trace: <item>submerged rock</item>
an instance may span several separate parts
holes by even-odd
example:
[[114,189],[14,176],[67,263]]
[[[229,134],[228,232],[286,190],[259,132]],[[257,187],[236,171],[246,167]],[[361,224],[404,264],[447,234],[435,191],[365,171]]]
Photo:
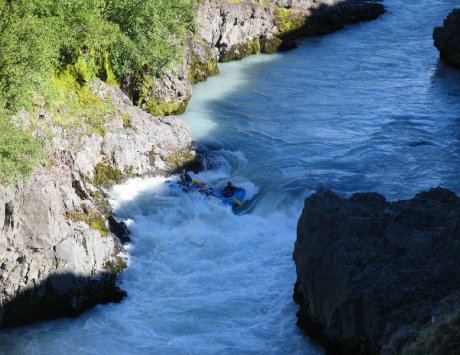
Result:
[[409,342],[417,338],[420,328],[431,324],[434,320],[448,317],[459,305],[460,279],[460,199],[453,192],[440,188],[436,188],[405,201],[389,202],[381,195],[374,193],[357,193],[348,199],[344,199],[329,191],[320,191],[306,199],[302,215],[299,220],[294,253],[297,275],[295,298],[301,308],[298,314],[298,324],[335,354],[346,353],[374,353],[391,354],[400,353]]
[[434,45],[440,52],[441,58],[448,64],[455,67],[460,68],[460,9],[454,9],[445,19],[442,27],[436,27],[433,32]]

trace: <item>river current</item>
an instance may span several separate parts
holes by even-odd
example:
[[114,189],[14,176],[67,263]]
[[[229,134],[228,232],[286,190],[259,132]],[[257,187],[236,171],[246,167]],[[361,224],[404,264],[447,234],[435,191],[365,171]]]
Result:
[[193,98],[183,118],[190,127],[194,140],[207,151],[204,158],[207,170],[191,176],[218,187],[230,180],[248,191],[248,201],[236,212],[196,194],[172,194],[162,178],[133,179],[112,189],[111,201],[119,217],[127,221],[132,231],[132,243],[128,246],[129,266],[120,276],[119,284],[129,295],[121,304],[100,305],[77,318],[45,322],[0,333],[0,354],[209,354],[213,353],[322,354],[322,349],[314,345],[295,325],[297,307],[291,298],[296,273],[291,257],[296,236],[296,224],[302,209],[304,198],[319,188],[329,188],[344,196],[359,191],[378,191],[391,200],[409,198],[424,189],[442,185],[460,194],[460,72],[446,66],[439,59],[431,38],[433,26],[438,26],[458,1],[446,0],[386,0],[387,13],[376,21],[350,26],[340,32],[299,42],[299,49],[270,56],[261,55],[219,66],[222,74],[195,86]]

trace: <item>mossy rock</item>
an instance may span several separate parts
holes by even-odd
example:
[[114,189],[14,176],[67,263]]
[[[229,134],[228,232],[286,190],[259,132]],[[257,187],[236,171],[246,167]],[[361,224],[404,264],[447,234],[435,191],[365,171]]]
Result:
[[240,60],[250,55],[261,53],[261,44],[259,38],[256,38],[247,40],[244,44],[235,45],[229,48],[229,50],[224,54],[223,58],[221,58],[223,62],[228,62],[234,60]]
[[260,44],[261,50],[262,53],[271,54],[275,53],[279,51],[283,44],[283,41],[279,38],[275,36],[271,39],[263,38],[260,40]]
[[119,256],[115,256],[114,258],[105,262],[104,267],[107,270],[112,274],[117,274],[127,267],[127,263],[126,262],[123,258]]
[[167,157],[167,162],[171,164],[173,166],[173,170],[177,170],[186,165],[189,165],[196,161],[196,156],[191,150],[187,148],[179,151]]
[[122,176],[122,172],[116,169],[109,165],[101,163],[100,163],[95,166],[94,171],[94,178],[92,182],[97,186],[101,186],[103,184],[108,181],[113,181],[117,183],[121,181]]
[[96,212],[82,213],[70,212],[72,213],[67,213],[67,218],[75,222],[84,222],[89,225],[90,228],[99,232],[103,238],[109,236],[109,230],[104,219],[102,215]]
[[181,101],[165,101],[156,98],[152,98],[147,101],[145,105],[148,112],[154,116],[163,116],[176,115],[180,114],[184,112],[187,106],[189,100]]
[[196,57],[192,59],[192,63],[190,64],[188,77],[189,81],[193,84],[204,81],[209,77],[219,74],[219,69],[216,61],[209,57],[207,58],[206,63],[203,63]]
[[278,35],[283,36],[291,33],[297,31],[306,25],[307,21],[306,17],[299,14],[294,14],[291,9],[286,8],[282,8],[277,6],[274,13],[274,25],[276,25],[278,29]]

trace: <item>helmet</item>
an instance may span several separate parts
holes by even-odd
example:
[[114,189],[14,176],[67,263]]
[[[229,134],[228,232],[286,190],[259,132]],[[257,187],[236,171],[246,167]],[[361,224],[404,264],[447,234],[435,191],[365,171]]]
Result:
[[227,182],[227,186],[232,186],[232,184],[229,180],[229,182]]

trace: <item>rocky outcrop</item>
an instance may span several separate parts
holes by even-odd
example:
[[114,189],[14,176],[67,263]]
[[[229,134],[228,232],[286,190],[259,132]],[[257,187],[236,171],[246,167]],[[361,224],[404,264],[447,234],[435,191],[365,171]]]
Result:
[[218,73],[217,62],[224,62],[241,59],[250,55],[260,53],[271,53],[296,47],[293,40],[299,37],[322,35],[343,28],[344,24],[377,18],[385,10],[380,3],[370,0],[278,0],[262,1],[250,0],[242,1],[212,0],[204,0],[199,2],[197,10],[198,33],[194,36],[190,35],[184,42],[185,53],[183,61],[173,69],[169,69],[155,75],[146,74],[139,78],[130,80],[124,89],[136,103],[154,115],[178,114],[184,111],[192,93],[192,84],[203,80]]
[[439,50],[441,58],[448,64],[455,67],[460,68],[460,9],[455,9],[445,19],[442,27],[436,27],[433,33],[434,45]]
[[56,166],[50,171],[42,170],[35,173],[31,181],[19,184],[15,187],[0,187],[0,327],[22,324],[38,319],[81,313],[84,309],[97,303],[120,300],[124,293],[115,286],[116,271],[112,269],[116,264],[119,269],[124,262],[117,255],[121,250],[115,237],[109,234],[102,218],[90,200],[81,200],[72,184],[71,171],[67,166],[61,166],[62,170]]
[[[79,314],[87,308],[101,302],[119,301],[125,293],[118,289],[115,282],[116,276],[125,266],[120,239],[126,242],[126,227],[114,218],[100,186],[111,180],[118,180],[128,175],[155,174],[174,170],[184,161],[194,157],[190,150],[191,138],[183,122],[175,117],[154,117],[132,105],[130,99],[115,87],[97,81],[90,84],[93,94],[111,108],[111,114],[106,117],[105,124],[94,131],[83,124],[73,128],[66,128],[52,123],[45,111],[40,111],[41,122],[46,129],[37,130],[36,134],[50,134],[48,150],[52,156],[52,168],[36,171],[30,181],[20,183],[13,187],[0,186],[0,328],[29,322],[38,319]],[[24,125],[30,125],[34,118],[23,115],[22,120]]]
[[284,0],[274,0],[267,2],[248,1],[234,2],[206,0],[198,7],[198,20],[201,25],[199,35],[206,43],[209,48],[216,48],[219,53],[219,60],[223,62],[236,59],[240,59],[248,55],[258,53],[270,53],[293,46],[286,42],[298,37],[324,34],[341,28],[347,23],[375,19],[384,12],[383,6],[375,1],[365,1],[335,0],[331,1],[319,0],[288,1]]
[[[294,253],[297,275],[295,298],[301,308],[298,314],[298,324],[335,354],[346,353],[372,353],[393,354],[400,353],[405,346],[418,337],[420,329],[442,320],[446,324],[452,324],[457,318],[450,317],[460,305],[460,274],[457,269],[460,264],[460,199],[454,193],[444,189],[438,188],[417,195],[411,200],[389,202],[381,195],[374,193],[357,193],[348,199],[344,199],[329,191],[320,191],[307,198],[299,221]],[[458,338],[450,344],[443,344],[444,348],[458,346]],[[436,353],[433,349],[424,353]],[[426,328],[422,335],[426,336]]]

